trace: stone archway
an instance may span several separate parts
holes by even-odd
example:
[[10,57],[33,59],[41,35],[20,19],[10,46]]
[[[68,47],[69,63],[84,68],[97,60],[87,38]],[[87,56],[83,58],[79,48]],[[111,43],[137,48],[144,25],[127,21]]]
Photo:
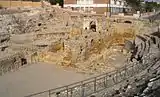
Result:
[[27,59],[25,58],[21,58],[21,66],[25,65],[26,63],[27,65]]
[[91,31],[96,32],[96,22],[95,21],[91,21],[90,24],[90,30],[93,30]]

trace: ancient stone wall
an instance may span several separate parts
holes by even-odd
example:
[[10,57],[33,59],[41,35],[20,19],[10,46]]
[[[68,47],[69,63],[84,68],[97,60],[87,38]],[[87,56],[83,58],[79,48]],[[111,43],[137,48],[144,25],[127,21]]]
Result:
[[15,53],[17,54],[12,54],[7,56],[0,59],[0,75],[2,75],[8,72],[17,70],[19,68],[27,64],[27,60],[26,59],[22,53]]
[[[105,17],[98,16],[94,16],[83,14],[77,14],[60,8],[52,7],[46,7],[44,8],[39,8],[31,10],[31,9],[26,12],[10,14],[5,14],[0,16],[0,24],[3,25],[0,31],[9,35],[9,41],[5,43],[8,44],[4,46],[13,51],[20,51],[24,53],[28,56],[27,58],[31,63],[33,59],[31,55],[37,52],[39,53],[34,55],[36,55],[36,60],[44,62],[49,61],[54,62],[63,66],[74,66],[79,68],[87,66],[86,72],[95,69],[99,65],[102,69],[105,65],[106,68],[110,66],[106,66],[108,56],[113,55],[110,53],[115,52],[110,48],[114,46],[119,46],[124,44],[125,39],[130,39],[134,38],[135,33],[134,26],[136,24],[132,23],[117,22],[110,20]],[[90,69],[91,66],[94,69]],[[84,28],[87,27],[87,29]]]
[[[160,60],[160,53],[158,45],[155,43],[153,37],[149,37],[151,38],[146,39],[146,41],[140,41],[140,43],[134,42],[138,44],[133,45],[136,46],[140,46],[141,49],[135,51],[138,52],[142,52],[144,51],[143,47],[141,47],[145,45],[136,45],[139,44],[144,43],[148,43],[148,40],[151,40],[153,42],[151,46],[145,47],[145,49],[149,49],[148,53],[142,55],[142,59],[141,60],[137,59],[133,62],[128,60],[125,64],[127,64],[125,66],[114,71],[107,73],[82,81],[66,86],[65,87],[69,87],[71,89],[66,89],[62,90],[64,87],[43,92],[37,93],[38,94],[33,94],[33,96],[38,95],[44,95],[48,93],[50,97],[51,96],[65,96],[69,95],[75,97],[85,96],[86,97],[117,97],[121,96],[128,97],[140,96],[153,97],[153,96],[157,97],[159,96],[159,92],[160,82],[159,84],[160,78],[159,76],[160,72]],[[138,38],[143,39],[138,36]],[[147,36],[151,36],[153,35],[149,35]],[[139,54],[141,53],[136,53]]]

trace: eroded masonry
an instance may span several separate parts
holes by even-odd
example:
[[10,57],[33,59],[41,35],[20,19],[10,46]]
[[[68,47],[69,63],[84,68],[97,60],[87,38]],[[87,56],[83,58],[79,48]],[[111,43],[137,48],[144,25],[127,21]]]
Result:
[[[0,71],[0,75],[4,75],[8,72],[10,73],[28,65],[39,62],[46,62],[53,63],[64,68],[72,68],[76,71],[81,73],[90,74],[99,74],[109,72],[117,69],[121,67],[125,66],[126,61],[137,62],[143,63],[146,55],[150,52],[158,52],[157,48],[151,50],[150,47],[153,44],[159,48],[159,37],[157,33],[152,33],[149,21],[141,21],[129,18],[124,18],[118,17],[108,18],[104,16],[75,12],[57,7],[52,6],[44,6],[44,8],[26,8],[14,9],[6,11],[7,9],[0,11]],[[154,55],[158,58],[154,59],[159,59],[158,55]]]
[[[111,55],[114,53],[121,53],[122,48],[126,39],[130,39],[134,38],[135,34],[135,24],[139,21],[128,24],[130,23],[125,23],[125,20],[120,20],[119,18],[118,24],[116,19],[110,20],[106,19],[105,17],[88,15],[72,12],[64,10],[57,8],[48,8],[44,9],[35,9],[25,12],[27,9],[22,13],[5,14],[1,15],[1,29],[1,53],[5,53],[10,54],[5,57],[15,57],[15,61],[10,63],[18,62],[20,64],[22,64],[23,59],[29,64],[33,62],[41,61],[46,62],[48,61],[56,63],[58,65],[68,67],[74,67],[80,71],[91,72],[104,72],[108,70],[113,69],[112,66],[107,66],[110,54]],[[3,69],[1,70],[1,74],[6,72],[11,65],[7,67],[2,65]],[[21,61],[14,56],[19,53],[19,57]],[[113,48],[115,47],[118,51],[114,51]],[[3,61],[7,60],[7,58],[3,58]],[[16,54],[13,53],[16,52]],[[105,69],[104,70],[99,69]]]

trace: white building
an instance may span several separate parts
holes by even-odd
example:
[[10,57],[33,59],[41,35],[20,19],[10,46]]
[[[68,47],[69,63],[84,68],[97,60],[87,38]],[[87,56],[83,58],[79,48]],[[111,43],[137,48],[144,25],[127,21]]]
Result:
[[123,12],[124,10],[128,11],[127,10],[132,8],[126,6],[126,4],[125,0],[64,0],[64,7],[70,7],[74,10],[81,10],[86,12],[89,11],[93,11],[99,14],[103,14],[107,12],[112,12],[112,14],[117,14],[115,13]]

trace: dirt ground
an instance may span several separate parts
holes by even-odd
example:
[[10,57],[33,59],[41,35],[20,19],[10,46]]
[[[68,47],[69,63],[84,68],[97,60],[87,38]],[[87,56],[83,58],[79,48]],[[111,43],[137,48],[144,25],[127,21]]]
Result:
[[11,73],[9,73],[3,76],[0,76],[0,97],[21,97],[29,95],[33,93],[35,93],[50,89],[60,87],[66,85],[71,84],[75,82],[80,81],[89,77],[89,76],[77,73],[71,70],[65,70],[52,64],[42,63],[36,63],[38,64],[31,65],[24,68],[22,68],[18,71]]

